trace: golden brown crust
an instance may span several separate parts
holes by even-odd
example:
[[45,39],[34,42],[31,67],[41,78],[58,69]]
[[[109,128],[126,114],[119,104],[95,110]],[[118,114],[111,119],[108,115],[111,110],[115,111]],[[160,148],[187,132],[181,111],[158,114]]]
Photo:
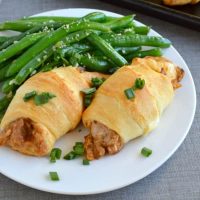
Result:
[[[107,151],[102,143],[102,137],[104,138],[108,135],[107,130],[113,130],[114,135],[118,135],[123,144],[152,130],[156,127],[163,111],[166,108],[173,98],[174,94],[173,84],[173,80],[177,80],[178,83],[183,77],[183,71],[170,61],[162,57],[147,57],[143,58],[138,58],[134,59],[131,65],[122,67],[105,81],[100,87],[95,94],[95,96],[90,106],[84,111],[82,119],[85,126],[90,129],[90,134],[85,139],[85,146],[87,158],[91,160],[105,155]],[[145,79],[145,86],[140,90],[135,90],[135,97],[132,99],[128,99],[124,93],[125,89],[133,87],[134,83],[137,78]],[[104,126],[101,130],[94,133],[93,126],[95,121]],[[117,152],[121,148],[114,148]],[[117,144],[117,138],[114,143]]]
[[[0,133],[0,145],[9,145],[14,149],[26,154],[38,156],[44,155],[50,152],[56,140],[66,133],[75,128],[80,121],[84,109],[83,100],[83,96],[80,90],[91,87],[87,77],[93,77],[89,74],[82,73],[76,67],[62,67],[48,72],[39,73],[29,79],[18,89],[3,118],[1,123],[1,127],[4,131]],[[22,139],[18,145],[16,138],[23,138],[24,125],[17,134],[11,126],[19,126],[19,122],[22,123],[20,119],[31,119],[35,132],[34,133],[41,142],[41,149],[34,141],[28,142]],[[35,90],[39,93],[44,92],[48,92],[53,93],[56,97],[52,99],[47,103],[37,107],[32,99],[26,102],[23,101],[23,96],[27,93],[32,91]],[[96,76],[100,74],[96,73],[93,75]],[[30,123],[24,123],[27,125]]]

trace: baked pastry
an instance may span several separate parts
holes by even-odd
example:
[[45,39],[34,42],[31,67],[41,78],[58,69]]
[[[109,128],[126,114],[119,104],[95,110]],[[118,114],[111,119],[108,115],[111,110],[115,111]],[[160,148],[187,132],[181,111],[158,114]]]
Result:
[[[182,85],[179,83],[183,77],[184,71],[168,60],[162,57],[146,57],[144,58],[137,58],[133,60],[131,65],[122,67],[104,82],[97,91],[91,105],[84,111],[82,119],[84,126],[90,129],[90,133],[85,138],[84,146],[86,154],[86,158],[89,160],[97,159],[106,154],[116,154],[124,145],[124,144],[133,139],[148,133],[155,128],[158,124],[162,113],[172,100],[174,95],[174,90]],[[125,90],[132,87],[138,78],[145,81],[144,88],[135,90],[135,97],[132,99],[128,99],[124,93]]]
[[[94,72],[82,72],[78,68],[72,67],[61,67],[48,72],[39,73],[29,79],[18,89],[3,118],[1,124],[0,145],[8,145],[13,149],[25,154],[37,156],[42,156],[48,154],[51,150],[56,140],[77,126],[81,119],[82,113],[84,108],[81,90],[90,87],[90,82],[92,77],[104,76],[102,74]],[[33,99],[26,101],[23,100],[25,94],[33,91],[37,91],[37,93],[47,92],[53,94],[55,97],[51,99],[46,103],[42,105],[36,105]]]

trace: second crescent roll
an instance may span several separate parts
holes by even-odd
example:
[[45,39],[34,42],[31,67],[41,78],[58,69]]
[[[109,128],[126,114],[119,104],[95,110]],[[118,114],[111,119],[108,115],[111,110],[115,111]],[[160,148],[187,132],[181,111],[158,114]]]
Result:
[[[84,111],[82,119],[85,126],[90,129],[90,134],[85,137],[85,143],[84,145],[87,159],[92,160],[100,157],[106,154],[113,154],[117,152],[122,148],[124,144],[133,139],[149,132],[157,126],[163,111],[172,100],[174,95],[174,89],[180,86],[179,82],[183,76],[183,70],[182,70],[166,59],[162,57],[147,57],[142,59],[138,58],[134,59],[131,65],[122,67],[104,82],[97,91],[91,105]],[[124,95],[124,90],[133,86],[137,78],[145,79],[145,85],[143,89],[135,90],[135,98],[130,100]]]
[[[90,87],[90,81],[92,77],[103,76],[98,73],[81,72],[78,68],[72,67],[62,67],[48,72],[38,73],[29,79],[18,89],[3,118],[1,124],[0,145],[7,145],[16,150],[26,154],[40,156],[48,154],[51,150],[56,140],[66,133],[75,128],[80,121],[84,107],[83,104],[83,97],[80,91],[83,89]],[[32,99],[26,102],[23,99],[25,94],[32,91],[37,91],[37,93],[48,92],[53,94],[57,97],[51,99],[48,103],[38,106],[34,102]]]

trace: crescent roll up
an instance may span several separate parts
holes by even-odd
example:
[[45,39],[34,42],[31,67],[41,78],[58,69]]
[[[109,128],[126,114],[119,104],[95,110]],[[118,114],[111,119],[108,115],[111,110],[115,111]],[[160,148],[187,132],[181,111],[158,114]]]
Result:
[[[180,87],[180,81],[183,77],[184,71],[163,57],[146,57],[144,58],[137,58],[133,60],[131,65],[122,67],[104,82],[97,91],[91,105],[84,111],[82,119],[84,126],[90,129],[90,133],[85,138],[84,146],[87,159],[90,160],[96,159],[107,154],[113,154],[118,152],[122,148],[124,144],[133,139],[149,132],[157,126],[163,111],[172,100],[174,95],[174,89]],[[135,97],[132,99],[128,99],[124,93],[124,90],[133,86],[137,78],[145,79],[145,84],[143,88],[135,90]]]
[[[83,89],[90,87],[90,81],[92,77],[98,77],[103,75],[98,73],[82,72],[77,68],[73,67],[61,67],[48,72],[39,73],[33,76],[29,79],[18,89],[3,118],[1,124],[0,145],[8,145],[13,149],[25,154],[39,156],[47,155],[51,150],[56,140],[77,126],[81,119],[81,116],[84,108],[82,95],[80,91]],[[26,94],[33,91],[37,91],[37,93],[48,92],[56,96],[44,104],[39,106],[34,103],[33,98],[26,102],[22,99]]]

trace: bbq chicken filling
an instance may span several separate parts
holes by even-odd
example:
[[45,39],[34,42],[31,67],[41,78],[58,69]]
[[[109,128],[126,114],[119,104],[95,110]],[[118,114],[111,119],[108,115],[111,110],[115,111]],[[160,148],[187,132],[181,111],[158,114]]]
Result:
[[116,153],[120,151],[123,146],[123,142],[120,136],[114,131],[108,128],[104,125],[98,122],[94,121],[91,125],[90,134],[85,137],[84,147],[85,151],[86,157],[88,160],[92,160],[97,159],[107,154],[111,155]]
[[7,145],[11,147],[15,150],[17,150],[25,154],[40,156],[45,155],[48,153],[49,148],[49,142],[47,139],[48,130],[46,130],[38,124],[33,122],[31,119],[25,118],[19,118],[8,125],[0,134],[0,145]]

